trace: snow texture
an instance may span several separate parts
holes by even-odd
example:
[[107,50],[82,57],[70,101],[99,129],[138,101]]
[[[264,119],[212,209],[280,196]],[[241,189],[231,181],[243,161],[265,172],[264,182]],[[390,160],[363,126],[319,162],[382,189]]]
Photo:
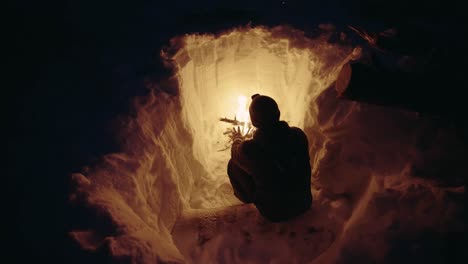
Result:
[[[438,232],[465,230],[466,225],[457,221],[460,205],[457,199],[464,191],[459,178],[466,178],[468,156],[452,135],[449,128],[428,135],[426,128],[434,125],[433,121],[421,117],[414,113],[340,100],[333,85],[341,68],[356,56],[356,50],[348,45],[328,43],[329,33],[323,32],[313,39],[305,37],[303,32],[287,27],[265,28],[239,28],[219,35],[186,35],[172,40],[172,46],[163,53],[163,58],[176,68],[176,95],[153,91],[149,96],[135,99],[135,115],[124,119],[121,133],[123,152],[104,156],[100,164],[73,175],[76,188],[71,197],[74,202],[86,206],[96,217],[95,223],[105,223],[105,228],[98,225],[88,230],[75,230],[70,233],[85,250],[106,253],[110,258],[131,263],[171,262],[176,263],[345,263],[392,262],[395,241],[404,235],[417,233],[428,229]],[[220,151],[227,139],[223,134],[228,125],[218,122],[219,117],[233,118],[238,95],[250,96],[255,93],[266,94],[276,99],[281,110],[281,119],[304,129],[308,137],[313,171],[313,208],[304,215],[285,223],[275,224],[263,219],[252,205],[243,205],[233,195],[226,173],[229,151]],[[436,159],[443,165],[428,169],[427,164]]]

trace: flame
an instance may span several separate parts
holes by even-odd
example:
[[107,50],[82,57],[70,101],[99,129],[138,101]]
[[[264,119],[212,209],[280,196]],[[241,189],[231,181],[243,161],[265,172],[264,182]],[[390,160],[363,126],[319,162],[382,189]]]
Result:
[[245,135],[249,132],[250,124],[250,116],[248,111],[247,102],[247,97],[242,95],[240,95],[237,100],[238,102],[238,107],[235,116],[235,118],[239,121],[243,122],[244,124],[240,127],[243,135]]

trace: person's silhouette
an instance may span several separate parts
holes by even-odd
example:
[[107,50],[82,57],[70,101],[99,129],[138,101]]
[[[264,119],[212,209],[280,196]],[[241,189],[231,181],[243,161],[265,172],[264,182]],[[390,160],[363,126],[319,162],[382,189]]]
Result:
[[264,217],[273,222],[285,221],[302,214],[310,208],[312,202],[311,187],[311,169],[309,161],[308,142],[306,135],[302,130],[296,127],[291,127],[284,121],[280,121],[280,112],[276,102],[272,98],[262,95],[254,94],[249,109],[252,125],[257,128],[252,139],[246,140],[239,130],[234,130],[232,134],[233,143],[231,149],[231,158],[228,164],[227,172],[234,191],[235,196],[245,203],[253,203]]

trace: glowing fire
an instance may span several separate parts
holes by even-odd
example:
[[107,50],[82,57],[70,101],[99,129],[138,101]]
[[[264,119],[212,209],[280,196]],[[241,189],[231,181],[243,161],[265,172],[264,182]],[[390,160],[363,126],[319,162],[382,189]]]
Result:
[[247,135],[251,126],[250,123],[250,118],[247,106],[247,98],[248,97],[240,95],[242,96],[238,96],[238,107],[235,116],[237,120],[243,123],[242,127],[241,125],[240,127],[243,135]]

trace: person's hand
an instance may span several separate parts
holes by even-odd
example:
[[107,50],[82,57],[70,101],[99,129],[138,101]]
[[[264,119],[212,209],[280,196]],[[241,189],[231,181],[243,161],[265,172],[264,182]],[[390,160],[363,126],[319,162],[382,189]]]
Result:
[[233,128],[231,133],[230,136],[230,137],[233,143],[236,140],[242,140],[243,142],[244,138],[244,135],[242,134],[242,130],[239,125],[238,127],[237,125],[237,129],[236,127]]

